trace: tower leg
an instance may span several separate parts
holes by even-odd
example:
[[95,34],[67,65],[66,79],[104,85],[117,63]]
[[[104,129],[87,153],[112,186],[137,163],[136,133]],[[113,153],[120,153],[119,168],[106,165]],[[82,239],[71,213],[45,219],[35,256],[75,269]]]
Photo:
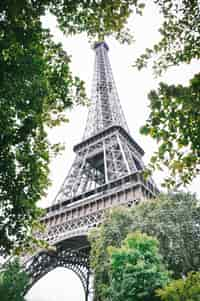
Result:
[[87,276],[86,290],[85,293],[85,301],[89,301],[89,297],[90,289],[89,284],[90,286],[90,269],[88,269]]

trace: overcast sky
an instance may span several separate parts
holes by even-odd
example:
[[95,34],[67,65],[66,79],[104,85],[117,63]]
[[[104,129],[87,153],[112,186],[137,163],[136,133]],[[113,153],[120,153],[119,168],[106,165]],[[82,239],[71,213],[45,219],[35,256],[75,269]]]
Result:
[[[122,107],[124,111],[131,134],[136,141],[144,148],[145,152],[144,160],[146,163],[156,148],[156,143],[146,136],[139,135],[139,128],[144,124],[148,114],[148,100],[147,95],[150,90],[156,88],[160,81],[164,81],[170,84],[188,84],[189,79],[195,74],[199,72],[199,66],[195,61],[190,65],[183,65],[179,67],[170,69],[162,78],[157,79],[152,75],[152,70],[148,68],[140,72],[132,67],[135,59],[146,47],[150,47],[153,43],[159,39],[158,29],[161,19],[155,7],[151,5],[147,8],[144,17],[129,21],[135,34],[135,38],[136,42],[131,46],[121,45],[113,39],[106,40],[110,48],[109,55],[114,76]],[[75,144],[80,142],[82,137],[87,115],[87,108],[78,107],[67,113],[70,122],[56,129],[51,130],[49,137],[52,142],[65,142],[66,148],[63,154],[54,159],[51,164],[51,175],[52,185],[49,190],[47,198],[41,202],[42,206],[47,206],[52,202],[73,161],[74,155],[72,149]],[[84,296],[80,281],[72,272],[59,268],[47,275],[36,284],[28,294],[27,299],[29,301],[84,301]],[[43,22],[45,26],[50,28],[56,41],[62,42],[64,48],[68,53],[72,55],[72,62],[71,66],[73,73],[77,75],[86,82],[86,88],[89,96],[90,94],[93,70],[94,58],[94,53],[85,35],[82,35],[71,38],[66,38],[59,30],[56,26],[56,19],[49,15],[44,18]],[[200,197],[199,179],[196,179],[188,189],[193,192],[196,192]],[[165,176],[160,173],[153,176],[158,185]]]

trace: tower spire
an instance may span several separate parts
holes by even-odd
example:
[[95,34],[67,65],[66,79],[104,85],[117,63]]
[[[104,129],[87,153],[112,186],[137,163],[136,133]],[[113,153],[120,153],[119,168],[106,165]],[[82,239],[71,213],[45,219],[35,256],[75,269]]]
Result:
[[86,124],[84,135],[83,139],[93,136],[111,126],[116,125],[123,127],[127,132],[129,132],[127,124],[120,103],[119,98],[114,80],[108,54],[109,47],[104,41],[102,42],[98,42],[94,44],[95,57],[95,61],[93,78],[91,98],[91,103]]

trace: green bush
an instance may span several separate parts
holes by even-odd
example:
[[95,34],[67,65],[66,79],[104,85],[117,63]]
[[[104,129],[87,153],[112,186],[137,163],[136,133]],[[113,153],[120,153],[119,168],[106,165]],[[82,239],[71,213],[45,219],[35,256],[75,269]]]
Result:
[[188,274],[187,278],[183,279],[175,280],[171,281],[164,289],[159,289],[156,291],[156,295],[160,297],[162,301],[199,301],[200,299],[200,272],[192,272]]
[[158,250],[158,241],[154,238],[138,232],[128,234],[128,235],[120,248],[112,247],[108,248],[110,259],[109,277],[110,283],[108,290],[108,294],[104,300],[121,301],[151,301],[152,299],[156,300],[155,289],[163,287],[169,282],[169,273],[162,263],[162,258]]

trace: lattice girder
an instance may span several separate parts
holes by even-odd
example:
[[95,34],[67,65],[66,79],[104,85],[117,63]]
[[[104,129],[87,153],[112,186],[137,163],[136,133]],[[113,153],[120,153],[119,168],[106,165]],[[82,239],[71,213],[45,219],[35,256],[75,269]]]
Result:
[[124,128],[128,132],[128,127],[120,103],[119,98],[113,76],[108,56],[108,48],[107,43],[103,42],[101,43],[97,43],[94,48],[96,53],[95,58],[95,63],[93,81],[92,86],[91,103],[83,139],[90,137],[109,127],[114,125],[118,125]]
[[143,151],[139,148],[134,140],[125,132],[123,128],[117,126],[113,126],[104,131],[99,135],[93,137],[84,143],[83,141],[81,146],[75,149],[77,154],[68,175],[63,184],[55,200],[55,203],[60,203],[75,196],[103,185],[132,173],[139,171],[144,167],[142,160]]
[[54,251],[43,251],[39,252],[34,256],[29,259],[25,264],[25,268],[24,269],[27,273],[29,277],[30,281],[26,289],[25,293],[38,281],[49,272],[53,270],[58,267],[63,267],[71,270],[78,276],[82,283],[86,296],[86,301],[88,296],[90,270],[89,259],[89,248],[88,246],[82,249],[78,250],[67,249],[62,247],[61,245]]
[[48,242],[50,245],[54,245],[60,242],[60,241],[69,240],[70,238],[74,238],[78,237],[87,236],[90,229],[95,227],[99,225],[103,220],[104,212],[104,210],[98,210],[98,211],[90,213],[91,214],[86,214],[83,216],[77,217],[71,220],[60,220],[60,222],[59,223],[55,223],[51,225],[46,225],[46,230],[45,232],[40,234],[39,238],[44,240]]
[[64,202],[88,191],[93,190],[103,185],[132,173],[142,170],[144,166],[142,159],[144,152],[134,140],[130,137],[128,128],[120,103],[111,68],[108,56],[108,46],[105,42],[95,43],[95,61],[94,74],[92,88],[91,103],[86,124],[83,140],[79,145],[74,147],[76,153],[76,157],[68,174],[62,185],[60,190],[54,200],[53,204]]

